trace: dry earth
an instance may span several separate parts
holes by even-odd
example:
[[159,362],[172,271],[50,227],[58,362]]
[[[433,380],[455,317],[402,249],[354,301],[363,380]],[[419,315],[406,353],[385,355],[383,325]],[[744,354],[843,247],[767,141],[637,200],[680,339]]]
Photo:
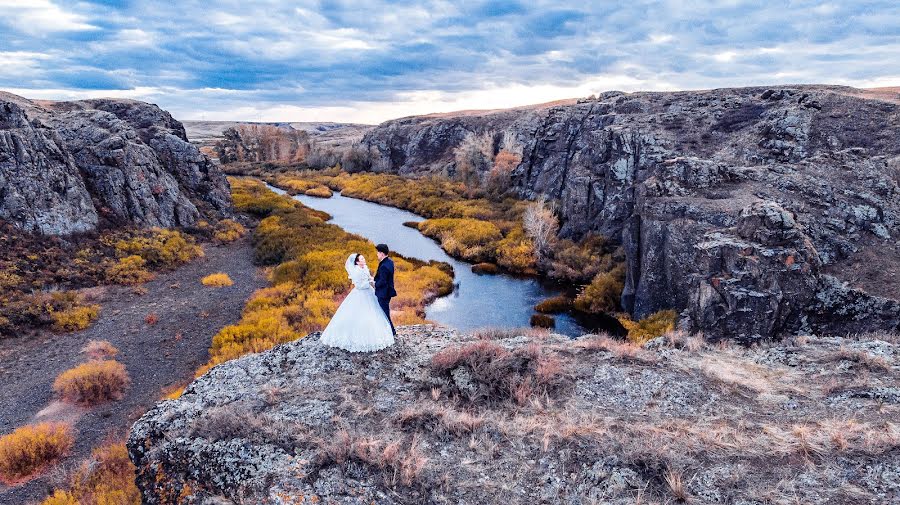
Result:
[[[63,473],[64,467],[74,464],[107,438],[123,438],[131,424],[152,406],[168,389],[183,385],[191,379],[196,369],[206,361],[212,336],[222,327],[236,321],[246,300],[255,289],[267,284],[252,262],[252,248],[246,239],[226,246],[206,245],[206,256],[143,285],[147,294],[135,294],[132,288],[116,286],[94,289],[101,298],[101,316],[95,324],[85,331],[68,334],[49,334],[35,338],[0,340],[0,375],[3,385],[0,401],[0,433],[5,433],[27,423],[49,420],[73,421],[76,441],[74,449],[61,467],[35,480],[13,488],[0,485],[0,504],[21,504],[42,499],[48,489]],[[51,386],[57,374],[85,360],[78,351],[89,340],[107,340],[120,350],[119,358],[125,365],[133,383],[122,400],[86,409],[55,401]],[[226,272],[234,281],[233,287],[209,288],[200,284],[200,278],[215,272]],[[152,326],[144,320],[151,313],[157,314],[159,321]]]

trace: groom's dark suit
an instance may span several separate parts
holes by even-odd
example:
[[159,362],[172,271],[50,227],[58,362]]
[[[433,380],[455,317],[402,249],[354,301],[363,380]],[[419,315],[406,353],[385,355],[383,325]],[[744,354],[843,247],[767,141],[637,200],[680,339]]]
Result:
[[396,336],[396,331],[391,320],[389,304],[391,298],[398,295],[394,287],[394,263],[389,257],[385,257],[379,264],[374,278],[375,284],[375,294],[391,325],[392,330]]

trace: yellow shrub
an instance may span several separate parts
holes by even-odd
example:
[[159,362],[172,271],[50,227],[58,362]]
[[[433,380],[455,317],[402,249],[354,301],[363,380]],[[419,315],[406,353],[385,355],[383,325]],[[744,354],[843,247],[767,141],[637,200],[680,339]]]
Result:
[[524,232],[521,227],[515,227],[497,246],[497,263],[501,266],[511,271],[525,273],[535,273],[535,252],[533,242]]
[[140,505],[141,499],[140,492],[135,484],[135,468],[128,457],[127,450],[124,443],[107,443],[93,450],[91,456],[82,463],[69,479],[69,490],[58,489],[40,505]]
[[195,258],[203,256],[203,250],[195,244],[192,238],[185,235],[176,230],[155,228],[144,234],[116,242],[115,247],[117,253],[120,257],[137,255],[141,257],[154,267],[170,268],[187,262]]
[[56,311],[51,314],[54,329],[58,331],[77,331],[85,329],[99,316],[100,305],[77,305],[60,311]]
[[441,219],[429,219],[420,223],[418,228],[425,235],[440,240],[442,246],[449,254],[474,262],[489,262],[496,258],[498,242],[502,239],[502,235],[498,227],[493,223],[476,219],[460,218],[445,218]]
[[214,287],[224,287],[231,286],[234,284],[232,280],[228,275],[229,274],[219,272],[219,273],[210,274],[201,279],[201,283],[205,286]]
[[13,289],[17,287],[24,282],[23,278],[17,274],[11,271],[0,271],[0,291],[4,291]]
[[637,343],[642,343],[654,338],[664,335],[674,330],[678,315],[676,311],[672,310],[662,310],[649,315],[638,321],[631,320],[627,315],[619,316],[618,320],[628,331],[627,338],[631,341]]
[[603,272],[596,275],[589,285],[588,284],[577,297],[574,305],[576,309],[586,313],[614,312],[618,307],[624,287],[624,268],[618,267],[610,272]]
[[214,237],[217,240],[224,243],[232,242],[242,237],[246,232],[246,228],[239,223],[230,219],[222,219],[216,226]]
[[60,423],[39,423],[41,424],[24,426],[0,438],[0,479],[8,484],[25,479],[47,466],[53,463],[69,451],[73,444],[70,426]]
[[53,389],[61,398],[71,402],[92,405],[109,400],[120,399],[130,380],[123,364],[113,360],[95,360],[79,365],[60,374],[54,382]]
[[140,255],[130,255],[120,258],[118,261],[107,268],[106,275],[107,279],[111,282],[119,284],[128,285],[138,284],[146,282],[153,278],[153,274],[145,268],[147,262]]

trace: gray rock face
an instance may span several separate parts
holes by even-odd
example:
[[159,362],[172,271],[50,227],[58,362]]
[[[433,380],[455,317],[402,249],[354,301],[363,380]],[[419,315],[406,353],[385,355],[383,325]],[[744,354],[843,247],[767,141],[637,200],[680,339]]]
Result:
[[[638,318],[667,307],[682,311],[686,326],[709,336],[756,340],[801,330],[838,332],[900,328],[900,270],[900,110],[900,100],[870,99],[864,90],[840,87],[802,86],[667,93],[604,93],[599,97],[566,104],[488,112],[414,117],[386,122],[367,134],[363,141],[379,154],[372,166],[403,174],[455,171],[453,150],[469,132],[498,138],[513,135],[524,157],[512,175],[514,187],[524,198],[547,196],[558,201],[563,234],[576,237],[591,230],[620,241],[626,252],[627,270],[622,306]],[[849,298],[860,301],[840,312],[830,312],[823,301]]]
[[900,496],[897,408],[900,350],[894,334],[881,339],[807,338],[748,348],[741,346],[704,346],[701,339],[679,335],[659,338],[641,349],[602,339],[571,339],[560,336],[514,336],[488,342],[429,325],[400,327],[396,345],[377,353],[356,355],[321,345],[317,334],[217,366],[191,384],[179,399],[161,402],[134,424],[127,443],[145,503],[287,504],[308,503],[361,504],[607,503],[634,504],[636,494],[649,503],[675,502],[677,497],[691,503],[757,503],[760,495],[773,502],[832,503],[895,503]]
[[194,225],[202,215],[220,217],[230,212],[231,206],[228,184],[220,170],[194,146],[187,141],[183,127],[166,112],[153,105],[129,100],[94,100],[71,102],[36,103],[8,94],[0,94],[0,217],[30,232],[45,234],[67,234],[93,230],[104,220],[108,223],[166,227]]

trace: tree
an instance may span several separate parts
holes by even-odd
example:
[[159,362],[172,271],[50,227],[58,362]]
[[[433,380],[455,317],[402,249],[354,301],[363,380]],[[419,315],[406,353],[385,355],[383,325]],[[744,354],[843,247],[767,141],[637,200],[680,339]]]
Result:
[[542,261],[547,258],[557,238],[557,234],[559,227],[557,219],[553,210],[547,203],[545,199],[541,198],[527,207],[523,217],[523,226],[527,235],[531,238],[538,261]]

